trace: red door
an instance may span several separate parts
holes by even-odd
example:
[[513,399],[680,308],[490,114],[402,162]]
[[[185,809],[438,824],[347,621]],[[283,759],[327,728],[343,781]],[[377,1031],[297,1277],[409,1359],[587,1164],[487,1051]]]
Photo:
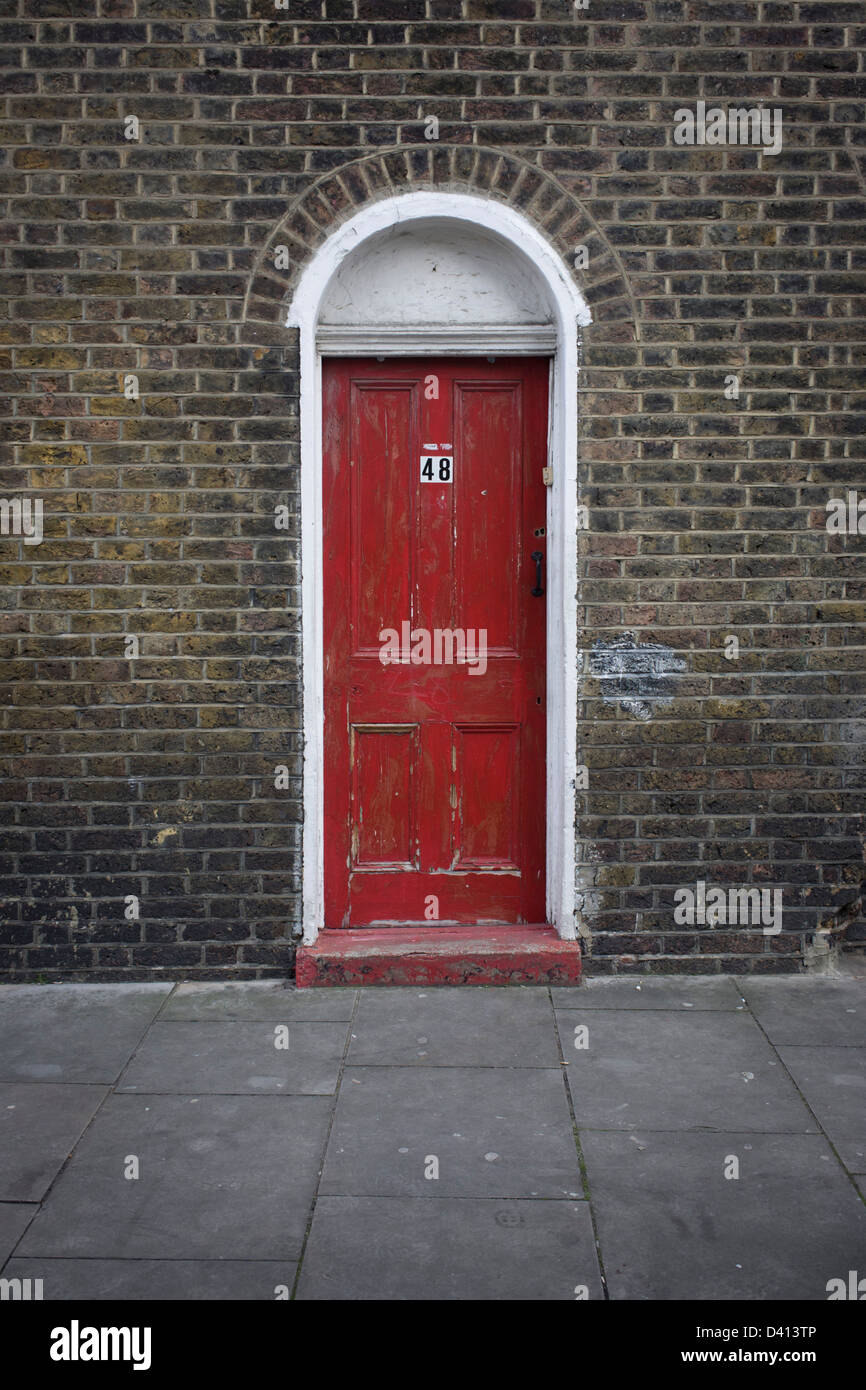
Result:
[[546,587],[546,490],[541,473],[546,463],[548,362],[543,359],[326,360],[324,364],[324,554],[325,928],[442,923],[542,923],[545,919],[545,596],[532,590]]

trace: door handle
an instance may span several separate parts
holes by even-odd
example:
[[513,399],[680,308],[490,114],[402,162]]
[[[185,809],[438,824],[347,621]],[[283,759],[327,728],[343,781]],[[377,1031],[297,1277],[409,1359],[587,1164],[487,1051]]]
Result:
[[542,568],[544,557],[543,552],[539,551],[534,551],[531,556],[536,565],[536,582],[535,586],[531,591],[532,596],[542,596],[545,591],[542,585]]

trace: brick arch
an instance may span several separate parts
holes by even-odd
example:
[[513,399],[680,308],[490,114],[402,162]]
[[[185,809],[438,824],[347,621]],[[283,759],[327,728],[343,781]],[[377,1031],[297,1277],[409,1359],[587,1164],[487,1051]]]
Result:
[[[617,252],[585,209],[551,174],[512,154],[484,147],[419,144],[372,154],[319,177],[292,205],[264,243],[249,283],[243,313],[246,342],[280,342],[288,304],[307,261],[341,223],[381,197],[422,190],[481,194],[511,206],[533,223],[557,251],[593,314],[589,334],[605,341],[638,341],[638,316],[628,279]],[[574,249],[582,244],[587,248],[587,267],[574,269]],[[288,263],[285,269],[276,269],[277,247],[286,247]]]

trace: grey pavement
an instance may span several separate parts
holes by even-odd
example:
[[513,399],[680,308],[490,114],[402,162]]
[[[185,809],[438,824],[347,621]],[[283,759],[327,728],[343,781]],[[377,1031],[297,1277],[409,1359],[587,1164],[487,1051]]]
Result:
[[866,1269],[866,971],[850,968],[842,974],[797,978],[653,977],[592,979],[578,988],[296,989],[279,981],[178,984],[0,986],[0,1278],[41,1280],[45,1300],[825,1300],[827,1281]]

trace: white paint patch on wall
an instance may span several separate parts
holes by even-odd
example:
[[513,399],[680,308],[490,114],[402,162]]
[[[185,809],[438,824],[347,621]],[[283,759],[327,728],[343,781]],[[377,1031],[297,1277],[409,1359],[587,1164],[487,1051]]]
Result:
[[608,640],[598,639],[589,654],[589,674],[599,681],[604,702],[614,704],[643,721],[651,719],[655,707],[670,705],[676,692],[669,677],[686,669],[686,661],[665,645],[653,643],[638,643],[633,634],[628,633]]

